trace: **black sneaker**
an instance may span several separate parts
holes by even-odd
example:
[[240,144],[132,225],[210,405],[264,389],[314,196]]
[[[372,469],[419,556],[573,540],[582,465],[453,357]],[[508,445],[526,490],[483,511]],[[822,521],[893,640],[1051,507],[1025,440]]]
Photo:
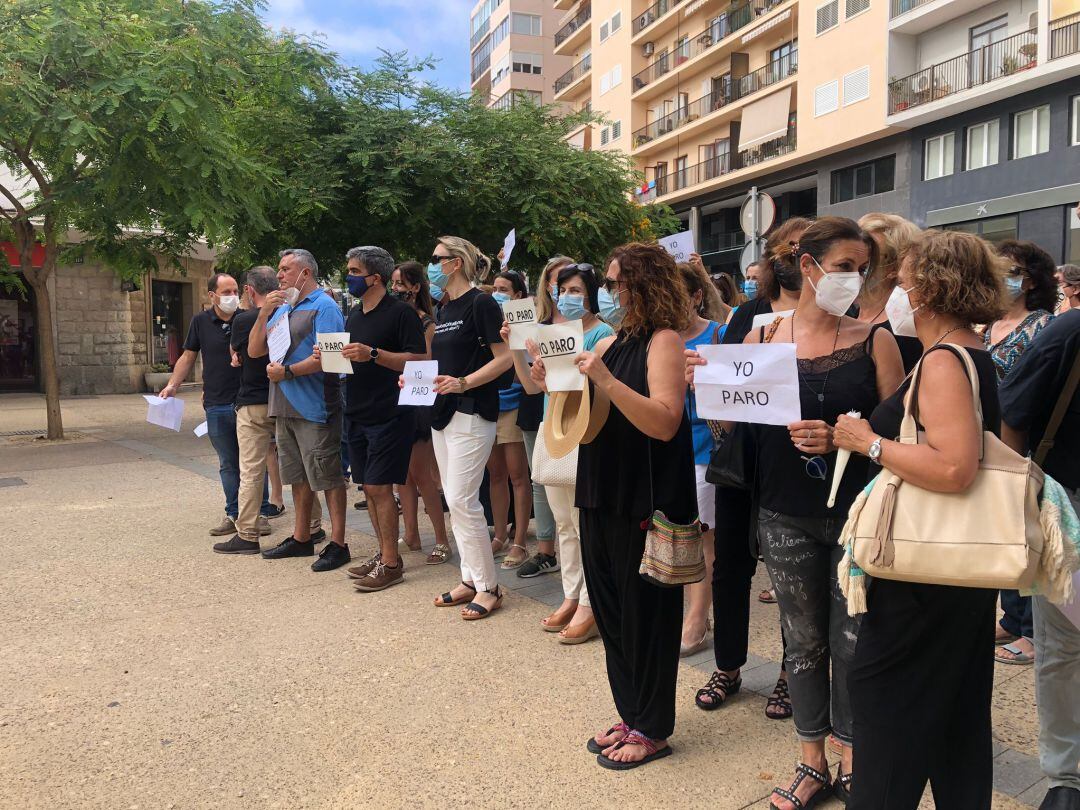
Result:
[[288,538],[272,548],[262,552],[263,559],[280,559],[293,557],[314,556],[314,542],[306,542],[302,543],[298,541],[292,536]]
[[366,498],[365,499],[358,501],[354,503],[354,509],[359,510],[366,510],[368,505]]
[[336,569],[346,564],[352,559],[347,544],[342,546],[332,542],[327,544],[319,556],[319,559],[312,564],[311,569],[316,572],[324,572]]
[[555,555],[549,555],[539,552],[530,559],[525,562],[518,568],[517,576],[521,578],[533,578],[544,574],[556,572],[560,570],[559,564]]
[[213,544],[213,550],[215,553],[228,554],[256,554],[260,552],[260,543],[253,541],[248,541],[241,539],[239,535],[234,535],[229,541]]
[[269,507],[269,510],[264,516],[270,519],[275,519],[285,514],[287,508],[283,505],[279,506],[271,503]]
[[317,544],[322,542],[328,538],[324,529],[320,528],[320,529],[310,533],[310,540],[312,544]]

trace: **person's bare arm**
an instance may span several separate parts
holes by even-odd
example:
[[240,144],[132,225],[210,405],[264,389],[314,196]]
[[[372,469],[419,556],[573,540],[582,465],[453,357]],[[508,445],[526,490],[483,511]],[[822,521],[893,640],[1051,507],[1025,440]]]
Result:
[[266,329],[267,322],[277,307],[284,303],[285,297],[283,291],[271,291],[266,297],[248,337],[248,356],[254,358],[266,356],[268,352]]
[[438,375],[435,380],[436,388],[439,394],[459,394],[493,381],[510,369],[513,362],[508,345],[504,342],[490,345],[493,356],[492,360],[466,377],[466,387],[462,389],[459,378],[446,375]]
[[186,379],[190,373],[195,363],[197,356],[196,352],[186,349],[176,363],[172,374],[167,384],[159,393],[159,397],[165,399],[174,396],[180,386]]

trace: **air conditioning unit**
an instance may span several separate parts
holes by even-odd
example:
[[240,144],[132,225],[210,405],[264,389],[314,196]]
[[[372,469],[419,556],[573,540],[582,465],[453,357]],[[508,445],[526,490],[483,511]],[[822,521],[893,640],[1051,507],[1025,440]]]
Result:
[[655,50],[655,44],[652,42],[646,42],[643,46],[643,55],[646,57],[650,57],[654,54]]

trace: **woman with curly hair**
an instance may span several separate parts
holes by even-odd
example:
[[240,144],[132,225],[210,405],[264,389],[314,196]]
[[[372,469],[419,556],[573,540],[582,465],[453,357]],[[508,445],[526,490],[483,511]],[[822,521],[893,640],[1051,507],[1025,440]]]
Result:
[[[656,508],[675,523],[689,523],[696,517],[691,432],[684,405],[685,382],[682,370],[683,341],[679,334],[690,325],[688,296],[673,259],[659,245],[634,243],[616,248],[608,261],[604,282],[609,298],[608,311],[619,324],[618,333],[598,343],[594,351],[580,353],[575,362],[593,388],[610,398],[611,412],[595,440],[580,447],[576,494],[587,587],[605,649],[609,684],[621,721],[587,741],[602,767],[624,771],[671,754],[667,739],[673,733],[683,599],[682,589],[655,586],[637,574],[647,537],[643,523]],[[543,361],[534,363],[533,379],[543,387],[546,372]]]
[[[929,780],[937,807],[988,810],[992,803],[993,761],[991,706],[994,676],[993,621],[997,592],[993,590],[875,579],[870,583],[855,655],[848,678],[855,737],[854,781],[849,808],[856,810],[915,810]],[[926,490],[960,494],[970,487],[978,470],[982,432],[1001,430],[995,365],[973,327],[999,319],[1005,309],[1001,258],[978,236],[957,232],[927,231],[900,265],[899,285],[905,292],[903,310],[892,325],[902,334],[915,333],[925,348],[916,395],[920,441],[906,445],[892,439],[899,435],[910,378],[863,420],[840,415],[832,438],[836,446],[871,459],[906,482]],[[960,352],[969,355],[978,377],[982,416],[981,425],[972,399],[972,387]]]

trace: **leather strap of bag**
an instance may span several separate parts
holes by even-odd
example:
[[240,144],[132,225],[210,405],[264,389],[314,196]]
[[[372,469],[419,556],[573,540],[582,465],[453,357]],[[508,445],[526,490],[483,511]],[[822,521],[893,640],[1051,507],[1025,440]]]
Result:
[[1080,354],[1075,359],[1069,376],[1055,406],[1043,436],[1033,456],[1033,461],[1041,467],[1047,456],[1054,446],[1054,440],[1057,432],[1064,419],[1065,414],[1080,382]]

